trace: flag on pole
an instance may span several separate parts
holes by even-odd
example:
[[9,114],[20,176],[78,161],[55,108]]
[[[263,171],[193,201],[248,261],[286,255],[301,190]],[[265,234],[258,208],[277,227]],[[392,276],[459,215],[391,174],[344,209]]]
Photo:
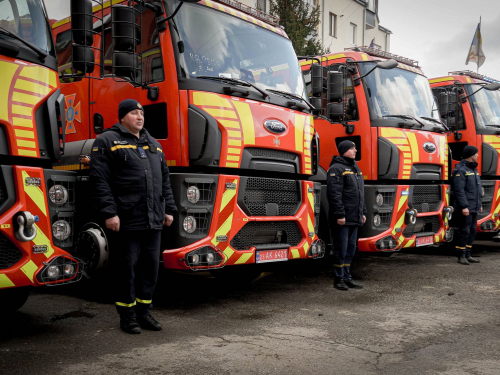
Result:
[[375,46],[375,38],[373,38],[369,46],[370,48],[374,48]]
[[467,66],[469,62],[475,62],[478,66],[478,70],[481,65],[483,65],[485,60],[485,56],[482,50],[482,39],[480,30],[481,26],[481,20],[476,29],[472,43],[465,63]]

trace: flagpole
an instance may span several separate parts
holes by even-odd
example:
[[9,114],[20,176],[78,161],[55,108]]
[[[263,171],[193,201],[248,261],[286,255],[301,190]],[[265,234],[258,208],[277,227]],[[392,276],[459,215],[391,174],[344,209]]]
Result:
[[[479,38],[477,38],[477,75],[479,70],[480,52],[480,43],[481,45]],[[480,36],[481,30],[481,15],[480,17],[479,28],[478,33]]]

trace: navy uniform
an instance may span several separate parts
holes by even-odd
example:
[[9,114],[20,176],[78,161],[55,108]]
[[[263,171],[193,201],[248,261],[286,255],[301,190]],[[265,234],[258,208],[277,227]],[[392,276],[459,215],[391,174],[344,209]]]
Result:
[[[479,263],[479,260],[472,258],[470,254],[473,243],[476,235],[477,221],[477,214],[481,211],[482,191],[481,180],[478,172],[476,168],[478,164],[475,162],[465,160],[478,153],[478,149],[473,146],[465,146],[463,153],[463,158],[452,172],[452,194],[454,202],[454,215],[456,215],[458,227],[456,234],[456,249],[458,252],[458,262],[467,265],[470,263]],[[469,215],[463,215],[462,210],[466,208],[469,210]]]
[[[327,176],[327,196],[329,204],[329,224],[334,246],[334,287],[341,290],[347,290],[347,287],[359,288],[363,286],[351,280],[350,265],[356,249],[358,227],[363,225],[363,217],[367,212],[364,195],[364,182],[362,173],[356,163],[355,159],[344,156],[333,156]],[[343,141],[338,146],[339,154],[342,155],[351,148],[356,146],[352,141]],[[339,225],[336,220],[345,218],[345,225]]]
[[[172,215],[177,211],[170,184],[169,172],[161,146],[143,127],[138,138],[121,124],[117,123],[97,138],[92,147],[90,173],[90,179],[94,201],[99,217],[104,220],[118,216],[120,224],[112,252],[116,258],[115,289],[116,306],[122,322],[133,320],[137,326],[136,318],[151,317],[150,310],[159,268],[161,231],[166,214]],[[135,103],[141,108],[139,102],[129,100],[122,102]],[[124,114],[121,107],[120,119],[128,113]],[[135,331],[130,333],[140,333],[140,328]],[[134,108],[129,105],[125,110]]]

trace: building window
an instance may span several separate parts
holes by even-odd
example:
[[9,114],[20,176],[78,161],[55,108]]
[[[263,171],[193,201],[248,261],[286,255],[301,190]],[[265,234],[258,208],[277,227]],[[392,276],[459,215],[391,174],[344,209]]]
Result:
[[267,12],[266,7],[267,0],[257,0],[257,4],[256,8],[260,11],[263,12]]
[[350,26],[350,44],[355,45],[356,45],[356,32],[357,26],[355,24],[351,23]]
[[335,14],[331,13],[328,15],[330,16],[329,27],[329,35],[333,37],[337,37],[337,31],[336,33],[337,27],[337,17]]

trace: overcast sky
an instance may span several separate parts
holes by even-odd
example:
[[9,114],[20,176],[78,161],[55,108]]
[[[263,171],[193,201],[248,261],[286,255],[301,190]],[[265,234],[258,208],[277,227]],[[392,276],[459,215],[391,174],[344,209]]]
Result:
[[[391,52],[413,59],[418,61],[424,72],[429,78],[442,75],[447,75],[449,71],[458,70],[477,70],[477,64],[464,65],[480,16],[482,16],[482,25],[483,51],[486,57],[485,63],[479,68],[479,73],[500,80],[500,0],[379,0],[379,12],[380,24],[392,31],[391,40]],[[45,0],[50,19],[60,19],[69,15],[69,0]]]

